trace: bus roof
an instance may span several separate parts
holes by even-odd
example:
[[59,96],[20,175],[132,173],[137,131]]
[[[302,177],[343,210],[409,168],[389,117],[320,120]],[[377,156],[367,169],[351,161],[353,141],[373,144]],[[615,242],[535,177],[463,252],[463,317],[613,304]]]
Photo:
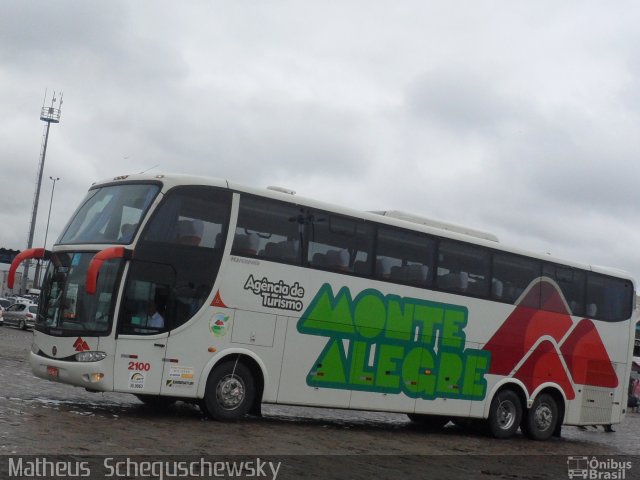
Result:
[[157,181],[163,183],[163,193],[178,185],[202,185],[215,186],[245,193],[330,211],[339,214],[360,218],[376,223],[380,223],[480,245],[496,250],[508,252],[573,267],[631,280],[635,284],[635,280],[629,272],[615,268],[598,266],[557,258],[549,254],[538,253],[500,244],[496,235],[471,228],[439,221],[395,210],[383,211],[362,211],[296,195],[294,191],[278,187],[263,188],[251,187],[222,179],[213,177],[167,173],[165,174],[133,174],[120,176],[95,182],[91,188],[124,182]]

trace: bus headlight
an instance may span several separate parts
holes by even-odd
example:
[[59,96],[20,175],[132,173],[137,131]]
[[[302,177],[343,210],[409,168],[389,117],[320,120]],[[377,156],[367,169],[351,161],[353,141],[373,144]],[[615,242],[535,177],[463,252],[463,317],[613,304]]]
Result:
[[75,357],[76,361],[81,362],[96,362],[103,359],[108,355],[104,352],[98,351],[87,351],[81,352],[76,354]]

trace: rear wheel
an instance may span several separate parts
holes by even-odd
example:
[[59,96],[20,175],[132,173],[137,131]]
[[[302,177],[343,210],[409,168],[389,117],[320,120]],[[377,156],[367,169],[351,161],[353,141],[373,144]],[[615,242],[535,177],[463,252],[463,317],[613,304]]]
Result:
[[527,410],[526,416],[523,420],[523,426],[527,425],[523,430],[526,436],[535,440],[546,440],[552,436],[559,420],[558,415],[558,407],[555,399],[550,394],[542,393],[535,400],[531,408]]
[[24,320],[20,320],[19,324],[19,328],[23,330],[25,330],[27,329],[26,324]]
[[428,429],[441,429],[449,422],[450,418],[445,416],[410,413],[406,416],[414,423]]
[[520,424],[522,416],[522,406],[518,395],[512,390],[507,389],[499,392],[495,395],[491,403],[487,424],[490,434],[496,438],[506,439],[512,437],[516,432]]
[[231,421],[239,419],[248,413],[255,398],[255,383],[250,370],[242,363],[238,361],[229,361],[217,366],[210,375],[207,382],[205,397],[205,405],[209,414],[214,420]]

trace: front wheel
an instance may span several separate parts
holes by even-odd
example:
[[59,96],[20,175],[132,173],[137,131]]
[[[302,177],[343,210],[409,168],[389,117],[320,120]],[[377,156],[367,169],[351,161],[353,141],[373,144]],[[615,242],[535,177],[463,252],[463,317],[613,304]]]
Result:
[[550,394],[542,393],[537,397],[532,406],[527,412],[526,416],[523,420],[523,430],[526,436],[535,440],[546,440],[552,436],[559,420],[558,415],[558,407],[556,401]]
[[248,413],[253,403],[255,396],[255,385],[252,373],[244,364],[238,361],[229,361],[217,366],[210,375],[207,382],[205,397],[205,406],[210,416],[215,420],[232,421],[239,419]]
[[520,424],[522,416],[522,406],[519,397],[514,391],[506,389],[499,392],[495,395],[491,403],[487,424],[489,432],[496,438],[504,439],[512,437],[516,432]]

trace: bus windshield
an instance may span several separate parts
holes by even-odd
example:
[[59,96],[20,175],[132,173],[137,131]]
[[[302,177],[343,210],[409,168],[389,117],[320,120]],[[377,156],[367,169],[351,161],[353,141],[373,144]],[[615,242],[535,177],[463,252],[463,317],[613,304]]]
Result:
[[113,304],[116,294],[115,290],[122,263],[121,259],[108,260],[102,265],[95,295],[88,295],[85,291],[85,284],[87,268],[95,252],[59,252],[52,255],[43,285],[44,293],[44,302],[40,307],[35,329],[55,335],[74,335],[79,334],[91,336],[104,335],[110,333],[113,315]]
[[87,196],[73,216],[57,244],[69,244],[106,243],[127,244],[131,242],[137,229],[138,225],[160,189],[158,184],[128,184],[126,185],[113,185],[93,189],[88,192]]

